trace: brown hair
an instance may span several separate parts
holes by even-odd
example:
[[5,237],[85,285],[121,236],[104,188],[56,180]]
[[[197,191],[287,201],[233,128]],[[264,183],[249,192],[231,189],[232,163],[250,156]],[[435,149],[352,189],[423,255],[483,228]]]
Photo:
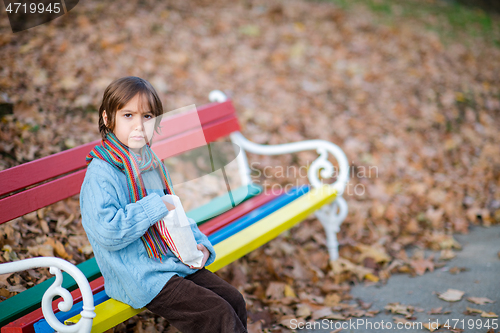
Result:
[[[147,107],[151,112],[155,118],[155,131],[159,128],[163,112],[163,108],[162,103],[157,93],[153,87],[148,81],[138,77],[132,76],[128,76],[117,79],[110,83],[103,95],[103,99],[99,111],[99,130],[104,141],[108,132],[113,132],[115,125],[115,120],[116,112],[124,107],[133,97],[139,93],[139,104],[141,108]],[[103,113],[106,109],[108,120],[108,124],[104,124]],[[146,102],[142,102],[145,96]]]

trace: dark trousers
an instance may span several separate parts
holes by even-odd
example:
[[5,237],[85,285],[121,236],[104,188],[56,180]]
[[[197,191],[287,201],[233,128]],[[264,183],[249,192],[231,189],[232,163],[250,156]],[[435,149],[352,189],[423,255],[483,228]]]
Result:
[[168,322],[183,333],[247,333],[247,320],[246,305],[243,297],[237,289],[213,273],[203,268],[194,273],[183,278],[176,275],[169,280],[158,295],[146,306],[148,310],[168,320]]

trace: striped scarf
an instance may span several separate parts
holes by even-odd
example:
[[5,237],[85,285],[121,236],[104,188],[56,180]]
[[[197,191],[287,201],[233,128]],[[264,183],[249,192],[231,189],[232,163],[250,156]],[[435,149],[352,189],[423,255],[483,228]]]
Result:
[[[137,154],[133,152],[119,140],[114,133],[109,132],[104,140],[102,140],[101,145],[94,147],[86,157],[86,163],[89,164],[93,158],[98,158],[109,163],[126,174],[129,192],[129,196],[132,203],[137,201],[148,195],[147,194],[141,174],[149,170],[158,168],[161,170],[160,174],[167,192],[166,194],[174,194],[169,175],[167,170],[162,162],[153,151],[148,143],[141,149],[141,153]],[[157,223],[151,226],[141,238],[149,257],[159,259],[168,252],[167,244],[162,237],[161,231]]]

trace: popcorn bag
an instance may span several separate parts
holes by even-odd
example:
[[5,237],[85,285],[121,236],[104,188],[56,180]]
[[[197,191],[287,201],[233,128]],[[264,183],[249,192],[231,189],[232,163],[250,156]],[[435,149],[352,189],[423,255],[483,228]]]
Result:
[[175,209],[170,211],[166,216],[157,223],[160,233],[170,249],[183,263],[192,268],[201,266],[203,258],[203,252],[197,249],[197,244],[190,225],[191,223],[186,215],[180,200],[178,196],[174,195],[165,195],[160,199],[175,206]]

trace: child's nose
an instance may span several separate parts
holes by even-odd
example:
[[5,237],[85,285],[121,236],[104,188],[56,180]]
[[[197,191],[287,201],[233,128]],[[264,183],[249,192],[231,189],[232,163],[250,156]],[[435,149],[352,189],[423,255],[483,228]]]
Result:
[[138,130],[142,131],[144,128],[144,121],[142,119],[138,119],[140,120],[136,121],[134,129],[137,130]]

